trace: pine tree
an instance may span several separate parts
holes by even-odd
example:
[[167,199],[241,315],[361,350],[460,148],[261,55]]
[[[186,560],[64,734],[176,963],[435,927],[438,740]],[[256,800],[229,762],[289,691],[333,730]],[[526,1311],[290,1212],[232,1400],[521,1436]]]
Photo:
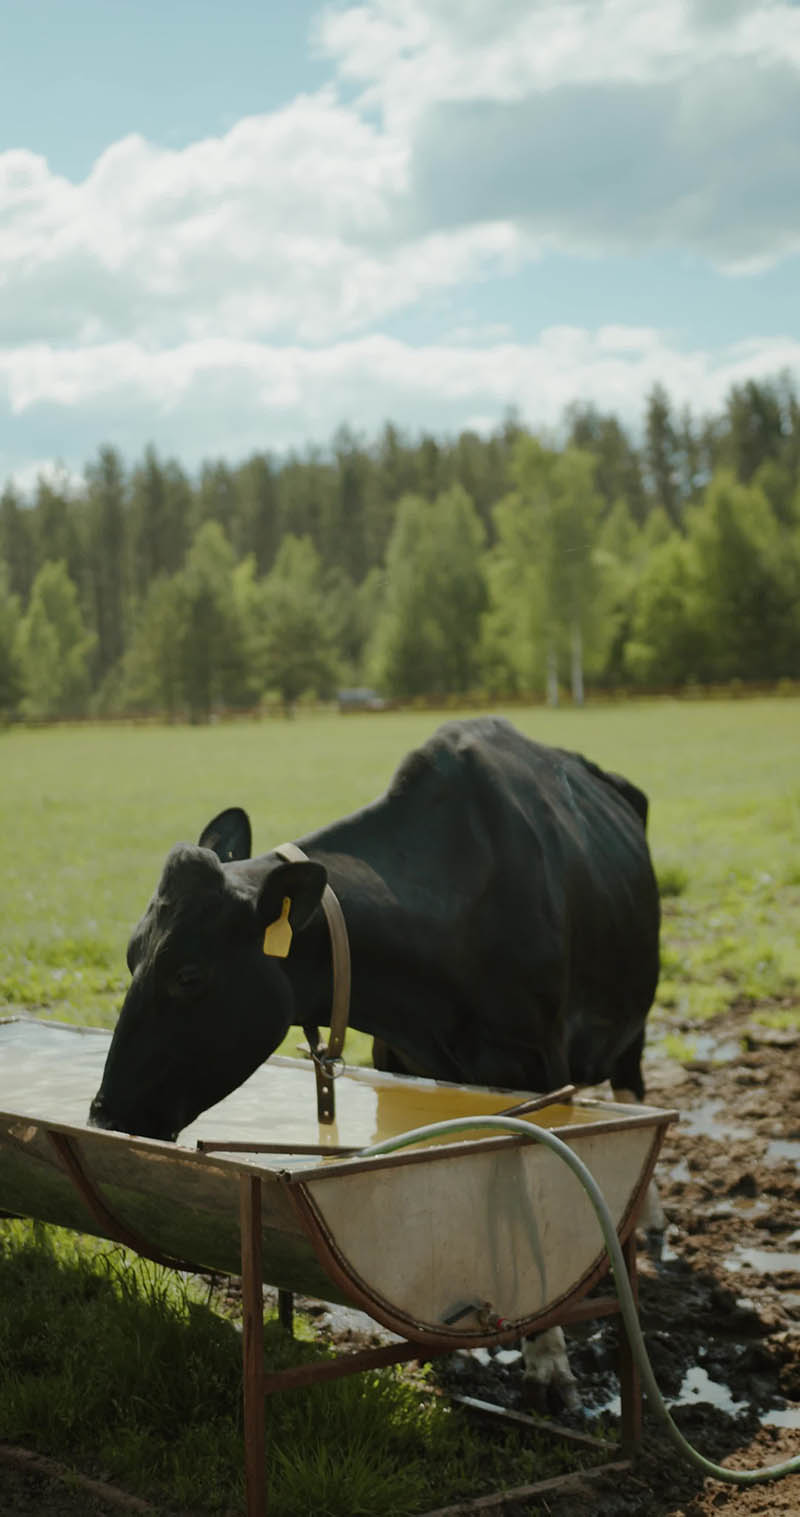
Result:
[[102,447],[96,463],[87,466],[87,562],[86,567],[96,640],[96,675],[100,681],[120,659],[124,648],[125,619],[126,509],[124,470],[120,457],[112,447]]
[[651,497],[654,504],[661,505],[674,525],[680,525],[682,512],[678,476],[678,443],[668,395],[663,386],[656,384],[647,398],[645,424],[645,463]]

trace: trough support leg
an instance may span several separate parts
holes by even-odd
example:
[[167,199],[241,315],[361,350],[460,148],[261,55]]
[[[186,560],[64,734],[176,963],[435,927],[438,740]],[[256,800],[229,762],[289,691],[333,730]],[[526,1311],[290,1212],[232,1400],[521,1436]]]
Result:
[[259,1177],[242,1176],[240,1180],[240,1214],[243,1327],[243,1398],[247,1517],[267,1517],[264,1412],[265,1401],[263,1335],[262,1237],[261,1218],[261,1182]]
[[[632,1352],[623,1317],[619,1315],[619,1368],[621,1411],[621,1436],[622,1450],[631,1459],[638,1452],[642,1439],[642,1390],[640,1373]],[[634,1300],[638,1304],[637,1247],[634,1229],[622,1247]]]
[[294,1337],[294,1295],[291,1290],[278,1289],[278,1316],[281,1327],[290,1337]]

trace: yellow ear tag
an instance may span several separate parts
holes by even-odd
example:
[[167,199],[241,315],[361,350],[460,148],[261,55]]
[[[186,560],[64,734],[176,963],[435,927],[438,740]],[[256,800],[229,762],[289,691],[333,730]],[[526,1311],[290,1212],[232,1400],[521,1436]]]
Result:
[[291,905],[291,897],[283,897],[282,907],[280,916],[267,926],[264,937],[263,950],[265,955],[284,958],[289,955],[293,933],[288,918]]

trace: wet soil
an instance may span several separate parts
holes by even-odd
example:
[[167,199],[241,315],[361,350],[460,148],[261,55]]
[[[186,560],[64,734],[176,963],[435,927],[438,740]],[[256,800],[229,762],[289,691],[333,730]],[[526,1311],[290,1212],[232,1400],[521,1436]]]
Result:
[[[639,1256],[640,1316],[657,1380],[685,1437],[709,1459],[742,1468],[778,1463],[800,1453],[800,1031],[775,1031],[755,1024],[752,1007],[739,1007],[715,1022],[706,1057],[686,1064],[652,1055],[646,1069],[648,1102],[679,1110],[681,1119],[668,1130],[656,1175],[668,1225],[661,1248],[642,1245]],[[588,1517],[800,1517],[800,1474],[743,1490],[721,1484],[683,1463],[652,1415],[645,1412],[644,1450],[632,1474],[548,1498],[537,1510]],[[601,1432],[615,1423],[607,1408],[619,1391],[614,1371],[616,1328],[609,1323],[588,1325],[580,1338],[571,1333],[570,1362],[579,1383],[584,1412],[557,1418],[578,1429]],[[467,1393],[522,1407],[524,1398],[520,1364],[498,1364],[492,1355],[489,1362],[447,1377]]]

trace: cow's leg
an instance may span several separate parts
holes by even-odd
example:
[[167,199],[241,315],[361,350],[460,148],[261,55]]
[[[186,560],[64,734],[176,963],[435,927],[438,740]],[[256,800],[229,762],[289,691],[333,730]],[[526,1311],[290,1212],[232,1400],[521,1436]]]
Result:
[[548,1409],[549,1394],[552,1388],[567,1410],[577,1410],[580,1404],[576,1381],[570,1369],[563,1330],[559,1327],[554,1327],[522,1342],[524,1369],[523,1374],[527,1396],[541,1412]]
[[373,1037],[373,1066],[376,1070],[399,1075],[426,1078],[424,1070],[414,1067],[411,1062],[391,1047],[385,1040]]
[[397,1073],[405,1072],[398,1057],[385,1040],[375,1037],[372,1046],[373,1067],[377,1070],[384,1072]]

